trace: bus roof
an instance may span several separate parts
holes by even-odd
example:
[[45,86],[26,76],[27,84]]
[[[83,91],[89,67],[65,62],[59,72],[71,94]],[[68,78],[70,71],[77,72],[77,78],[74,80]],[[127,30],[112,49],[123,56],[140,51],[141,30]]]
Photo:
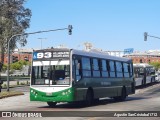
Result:
[[33,52],[47,52],[58,51],[62,52],[60,51],[67,51],[67,52],[71,51],[72,55],[73,54],[84,56],[92,57],[105,59],[114,60],[127,62],[131,62],[133,60],[131,58],[127,58],[114,56],[108,55],[109,54],[102,51],[92,50],[86,51],[88,50],[79,50],[75,49],[63,48],[52,48],[50,49],[46,49],[36,50]]
[[89,50],[91,51],[79,50],[73,49],[71,50],[73,55],[74,54],[85,56],[99,58],[103,58],[101,59],[105,58],[104,59],[114,60],[121,61],[129,62],[133,61],[129,58],[120,57],[108,55],[109,54],[102,51],[95,51]]

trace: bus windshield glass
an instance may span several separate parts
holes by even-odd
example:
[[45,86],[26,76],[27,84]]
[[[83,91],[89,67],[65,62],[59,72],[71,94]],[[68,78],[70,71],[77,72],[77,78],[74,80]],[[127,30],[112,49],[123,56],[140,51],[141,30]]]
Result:
[[64,61],[58,60],[60,61],[34,61],[33,63],[32,72],[32,76],[31,81],[32,85],[51,85],[49,86],[56,85],[69,85],[70,77],[70,73],[69,60],[62,60]]

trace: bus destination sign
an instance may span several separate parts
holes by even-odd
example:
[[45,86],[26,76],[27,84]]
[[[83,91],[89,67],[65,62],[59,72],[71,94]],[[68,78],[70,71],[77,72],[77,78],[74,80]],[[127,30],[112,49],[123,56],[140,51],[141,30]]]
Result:
[[47,59],[54,58],[52,59],[57,58],[69,58],[69,52],[55,51],[51,52],[33,52],[33,60],[42,59]]

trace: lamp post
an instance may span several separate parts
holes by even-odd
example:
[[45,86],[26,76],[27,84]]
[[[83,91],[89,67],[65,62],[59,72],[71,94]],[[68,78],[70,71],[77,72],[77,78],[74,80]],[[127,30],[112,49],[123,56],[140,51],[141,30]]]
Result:
[[41,50],[42,48],[42,40],[46,40],[48,38],[39,38],[37,39],[41,40]]
[[42,31],[33,32],[29,33],[25,33],[12,35],[9,39],[7,43],[8,45],[7,46],[8,60],[7,65],[8,63],[7,68],[7,91],[9,91],[9,75],[10,61],[10,42],[14,37],[27,35],[34,34],[42,33],[46,32],[50,32],[64,30],[68,30],[70,36],[72,33],[72,29],[73,29],[72,25],[68,25],[68,28],[55,29]]

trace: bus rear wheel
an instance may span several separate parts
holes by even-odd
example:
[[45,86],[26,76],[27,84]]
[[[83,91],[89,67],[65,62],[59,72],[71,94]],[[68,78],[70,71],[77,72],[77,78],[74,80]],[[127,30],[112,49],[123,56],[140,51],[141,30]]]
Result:
[[125,100],[127,96],[125,87],[122,88],[121,96],[119,96],[113,97],[115,101],[124,101]]
[[46,103],[50,106],[48,107],[55,107],[57,103],[58,102],[48,102]]

